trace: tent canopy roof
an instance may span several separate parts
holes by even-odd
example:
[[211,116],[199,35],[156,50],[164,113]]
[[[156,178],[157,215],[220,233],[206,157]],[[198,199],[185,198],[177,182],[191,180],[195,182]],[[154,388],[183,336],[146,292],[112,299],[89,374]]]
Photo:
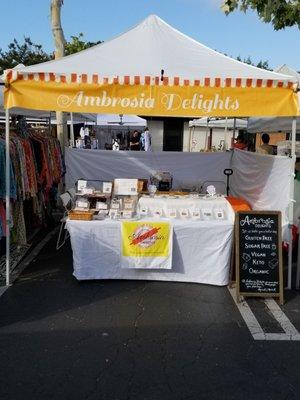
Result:
[[297,80],[299,86],[300,84],[300,73],[299,73],[295,70],[290,67],[286,64],[284,64],[276,69],[276,72],[279,73],[284,74],[295,77]]
[[[281,132],[290,133],[292,130],[292,118],[287,117],[283,117],[279,118],[273,117],[275,118],[249,118],[247,130],[251,133],[272,133]],[[297,121],[297,133],[300,133],[300,119],[298,116]]]
[[280,80],[296,82],[295,78],[286,75],[260,69],[230,58],[205,46],[175,29],[155,15],[151,15],[131,29],[113,39],[72,55],[57,60],[17,69],[22,73],[45,73],[49,72],[64,75],[74,73],[97,74],[108,77],[127,76],[159,76],[164,69],[164,76],[177,77],[188,79],[198,79],[203,77],[222,78],[240,78]]
[[[117,127],[122,125],[129,126],[139,126],[143,127],[147,126],[147,121],[144,119],[135,115],[122,115],[122,118],[121,118],[119,114],[98,114],[97,117],[97,125],[100,126],[112,126],[110,125],[117,126]],[[122,120],[122,124],[120,124],[121,120]]]
[[[227,124],[227,129],[233,129],[234,123],[234,119],[232,118],[224,119],[210,119],[206,117],[198,119],[195,119],[189,122],[189,126],[192,127],[201,127],[220,128],[225,128]],[[245,119],[238,119],[237,117],[236,122],[236,129],[246,129],[247,127],[247,120]],[[208,125],[207,126],[207,121],[208,121]]]

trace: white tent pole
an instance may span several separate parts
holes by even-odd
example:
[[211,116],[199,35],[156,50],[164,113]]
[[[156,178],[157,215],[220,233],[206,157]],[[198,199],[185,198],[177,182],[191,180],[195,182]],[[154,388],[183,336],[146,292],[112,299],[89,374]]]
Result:
[[207,117],[206,129],[205,144],[205,150],[208,150],[208,130],[209,122],[209,118]]
[[297,120],[295,116],[292,121],[292,137],[291,150],[291,154],[292,158],[296,159],[296,138]]
[[293,221],[294,196],[294,177],[295,177],[294,173],[296,156],[295,153],[296,131],[296,117],[294,117],[292,121],[292,129],[291,148],[292,168],[290,178],[290,190],[289,213],[289,241],[288,264],[288,274],[287,289],[291,289],[292,285],[292,251],[293,237],[292,233]]
[[192,152],[193,150],[192,143],[193,145],[194,134],[195,130],[195,126],[194,124],[191,128],[190,126],[190,131],[189,146],[189,152]]
[[70,123],[71,121],[70,129],[71,143],[72,147],[75,147],[74,132],[73,114],[73,112],[71,112],[70,115],[71,120]]
[[[300,235],[299,233],[298,242],[298,249],[297,260],[297,264],[296,281],[296,289],[299,290],[300,284]],[[298,222],[298,233],[299,231],[300,225]]]
[[192,136],[193,134],[193,139],[194,141],[195,133],[195,124],[193,127],[193,131]]
[[6,154],[6,286],[10,286],[10,143],[9,120],[9,109],[5,109],[5,116],[6,117],[5,124],[5,132]]
[[49,117],[48,127],[49,129],[49,135],[51,135],[51,112],[50,110]]
[[192,128],[190,125],[189,130],[189,152],[191,152],[192,144]]
[[[232,142],[234,143],[235,136],[236,130],[236,117],[234,117],[233,122],[233,138]],[[232,148],[232,144],[231,143],[230,148]]]
[[225,121],[225,125],[224,140],[224,150],[227,150],[228,148],[227,144],[228,134],[228,119],[226,116]]
[[213,127],[210,128],[209,141],[209,149],[211,152],[213,145],[212,147],[213,139]]

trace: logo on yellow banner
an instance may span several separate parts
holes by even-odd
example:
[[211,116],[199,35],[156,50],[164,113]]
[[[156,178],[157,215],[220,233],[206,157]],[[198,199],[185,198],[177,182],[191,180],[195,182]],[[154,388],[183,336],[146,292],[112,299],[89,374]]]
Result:
[[170,224],[166,222],[131,222],[126,221],[122,223],[122,255],[128,257],[169,257]]

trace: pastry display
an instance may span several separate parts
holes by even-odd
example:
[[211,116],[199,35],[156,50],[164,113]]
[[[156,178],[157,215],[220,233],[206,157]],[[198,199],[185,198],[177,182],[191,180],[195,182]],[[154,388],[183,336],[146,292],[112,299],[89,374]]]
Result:
[[[201,195],[196,192],[184,192],[180,190],[171,190],[173,181],[172,175],[167,172],[156,172],[150,176],[150,181],[143,179],[115,179],[114,182],[104,181],[90,181],[82,179],[78,180],[77,185],[77,190],[74,211],[88,211],[92,213],[93,219],[98,220],[110,219],[117,220],[144,219],[149,218],[158,219],[165,218],[170,219],[175,219],[195,221],[221,221],[227,219],[228,213],[217,201],[223,197],[216,193],[216,188],[212,185],[208,186],[206,195]],[[72,215],[73,220],[77,215]],[[147,187],[148,192],[144,193]]]

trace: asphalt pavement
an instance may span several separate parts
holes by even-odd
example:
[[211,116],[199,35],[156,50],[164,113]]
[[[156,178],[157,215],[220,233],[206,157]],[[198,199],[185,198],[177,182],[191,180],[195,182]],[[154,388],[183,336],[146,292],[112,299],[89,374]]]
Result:
[[[300,341],[266,341],[254,340],[227,288],[195,284],[141,281],[94,281],[78,282],[72,275],[72,255],[70,247],[66,246],[57,252],[54,237],[20,276],[18,280],[0,298],[0,400],[130,400],[193,400],[225,400],[229,399],[258,400],[298,400],[300,396]],[[247,303],[266,332],[281,332],[282,328],[266,309],[262,300],[252,300]],[[288,301],[281,309],[300,332],[300,292],[288,292]]]

